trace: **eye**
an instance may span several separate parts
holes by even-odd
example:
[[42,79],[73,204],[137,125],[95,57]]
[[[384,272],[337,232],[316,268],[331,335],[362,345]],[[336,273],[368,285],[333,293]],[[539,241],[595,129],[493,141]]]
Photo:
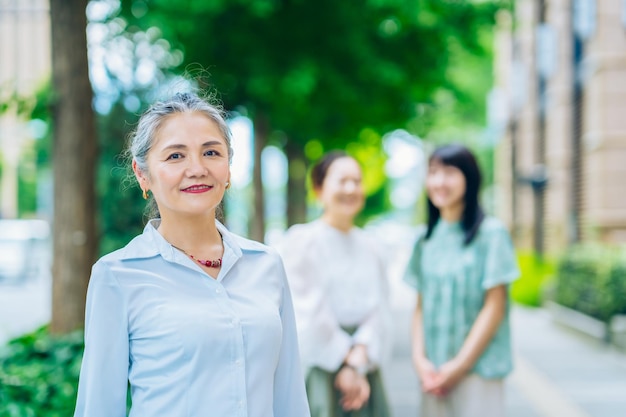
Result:
[[184,156],[180,153],[173,153],[167,157],[166,160],[176,160],[184,158],[182,157]]
[[218,151],[214,150],[208,150],[203,154],[206,156],[218,156],[221,154]]

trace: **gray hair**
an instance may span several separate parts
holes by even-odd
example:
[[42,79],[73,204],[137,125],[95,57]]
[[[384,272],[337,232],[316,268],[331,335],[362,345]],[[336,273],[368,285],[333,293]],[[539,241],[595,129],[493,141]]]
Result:
[[[193,93],[178,93],[166,100],[158,101],[151,105],[149,109],[140,117],[136,129],[131,133],[127,153],[131,161],[136,161],[138,169],[146,175],[149,175],[147,164],[147,156],[153,145],[156,136],[161,126],[168,117],[177,113],[191,113],[196,112],[204,115],[216,123],[227,145],[229,164],[232,160],[233,152],[231,143],[232,135],[229,127],[225,119],[225,112],[221,106],[210,102]],[[158,211],[152,198],[146,212],[152,217],[158,217]]]

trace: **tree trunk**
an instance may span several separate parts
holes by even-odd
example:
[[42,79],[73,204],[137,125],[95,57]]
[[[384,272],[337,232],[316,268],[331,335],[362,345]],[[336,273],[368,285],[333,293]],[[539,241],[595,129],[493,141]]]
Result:
[[262,162],[261,155],[266,144],[269,130],[267,119],[261,114],[254,118],[254,133],[253,174],[252,178],[253,184],[254,206],[254,211],[250,219],[250,238],[264,243],[265,233],[265,213],[264,194],[262,176]]
[[89,81],[86,36],[86,7],[89,0],[50,0],[52,47],[52,69],[54,96],[53,111],[54,138],[53,143],[54,197],[53,236],[53,275],[51,332],[57,334],[65,333],[83,326],[86,290],[91,268],[97,253],[95,198],[95,171],[97,160],[97,143],[92,105],[92,89]]
[[306,185],[306,177],[307,169],[306,162],[303,151],[299,142],[292,141],[288,141],[285,149],[288,162],[287,201],[287,225],[288,227],[294,224],[306,222],[307,218],[307,207],[306,200],[307,196]]

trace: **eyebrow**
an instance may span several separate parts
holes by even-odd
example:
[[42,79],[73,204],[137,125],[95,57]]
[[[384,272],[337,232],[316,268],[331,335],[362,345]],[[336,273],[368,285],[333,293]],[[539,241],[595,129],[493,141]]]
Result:
[[[189,146],[182,144],[172,144],[162,148],[162,151],[172,150],[185,149]],[[202,148],[207,147],[218,145],[224,145],[224,143],[220,141],[216,140],[211,140],[213,141],[208,141],[202,144]]]

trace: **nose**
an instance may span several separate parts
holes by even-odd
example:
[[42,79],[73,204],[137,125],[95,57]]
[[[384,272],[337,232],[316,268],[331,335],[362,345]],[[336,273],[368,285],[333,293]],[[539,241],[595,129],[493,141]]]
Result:
[[428,183],[432,186],[439,187],[444,185],[445,181],[445,176],[444,174],[440,172],[435,172],[437,173],[430,173],[428,179]]
[[187,160],[186,175],[190,177],[198,177],[207,176],[208,170],[204,163],[204,161],[200,158],[190,156]]

